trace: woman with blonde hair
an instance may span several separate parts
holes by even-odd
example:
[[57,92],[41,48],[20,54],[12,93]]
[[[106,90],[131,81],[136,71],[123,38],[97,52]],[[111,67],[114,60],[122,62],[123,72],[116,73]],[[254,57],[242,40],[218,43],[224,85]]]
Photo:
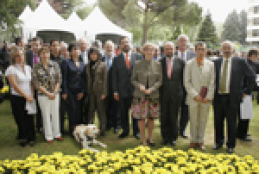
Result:
[[[159,91],[159,89],[162,84],[162,68],[160,62],[153,60],[153,56],[155,51],[153,44],[145,44],[143,48],[144,59],[136,63],[133,70],[133,74],[131,80],[132,83],[135,88],[134,97],[131,109],[132,115],[135,119],[138,119],[138,124],[140,131],[142,142],[144,146],[148,145],[153,146],[155,145],[152,138],[152,134],[154,126],[154,120],[160,117]],[[148,119],[148,138],[146,143],[145,136],[145,120]]]
[[12,48],[10,55],[11,55],[12,63],[8,68],[5,73],[10,84],[11,88],[11,106],[12,110],[18,130],[18,138],[22,147],[26,146],[28,142],[30,146],[34,146],[35,134],[33,116],[26,109],[26,103],[34,103],[33,93],[34,89],[32,83],[31,71],[31,67],[25,64],[25,58],[23,49],[18,47],[14,47],[16,48]]

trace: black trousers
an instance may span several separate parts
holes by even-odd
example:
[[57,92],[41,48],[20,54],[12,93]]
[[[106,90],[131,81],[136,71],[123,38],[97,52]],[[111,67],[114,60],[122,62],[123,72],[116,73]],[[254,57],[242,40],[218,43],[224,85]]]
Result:
[[[119,106],[118,111],[120,115],[121,121],[121,126],[123,130],[123,131],[125,134],[129,134],[129,112],[132,102],[132,97],[128,97],[130,98],[120,98],[119,102]],[[133,135],[137,135],[135,134],[139,133],[138,122],[138,120],[137,120],[132,117],[130,118],[132,118],[133,128]]]
[[74,127],[79,124],[82,124],[82,100],[77,100],[77,94],[79,93],[75,92],[76,93],[68,91],[68,95],[67,100],[68,100],[67,105],[67,111],[69,119],[69,132],[72,136],[73,130],[74,132]]
[[11,95],[11,105],[12,111],[15,121],[17,125],[19,138],[22,140],[33,141],[35,140],[35,133],[33,115],[29,115],[26,110],[25,108],[26,104],[26,99],[22,97],[13,95]]
[[68,100],[64,100],[62,97],[62,95],[60,92],[60,130],[63,135],[65,131],[64,124],[65,126],[65,117],[67,110],[66,108],[67,104],[66,105],[67,101]]
[[238,124],[237,133],[237,137],[241,138],[245,138],[247,135],[249,127],[250,119],[241,119],[241,115],[240,115],[241,113],[239,109],[238,120]]
[[180,132],[184,132],[185,131],[188,124],[189,118],[189,106],[187,105],[186,104],[184,99],[181,104],[181,113],[179,125],[179,130]]
[[226,117],[227,125],[227,135],[228,139],[227,144],[228,148],[235,148],[236,144],[237,128],[237,120],[238,114],[240,107],[240,103],[230,103],[230,99],[229,95],[221,95],[217,101],[214,101],[214,124],[215,136],[215,140],[216,144],[220,144],[221,145],[223,144],[225,140],[224,131],[224,121]]
[[42,128],[43,128],[43,121],[40,106],[39,108],[38,97],[37,90],[35,93],[35,97],[37,109],[36,120],[36,127],[38,131]]
[[161,115],[160,119],[161,123],[161,131],[162,139],[168,141],[176,141],[178,137],[178,114],[181,104],[179,103],[180,104],[170,101],[162,101],[161,104]]
[[120,116],[118,111],[118,107],[119,103],[115,100],[112,94],[108,96],[106,100],[107,103],[106,108],[106,117],[107,123],[106,127],[109,128],[113,128],[115,129],[120,128]]

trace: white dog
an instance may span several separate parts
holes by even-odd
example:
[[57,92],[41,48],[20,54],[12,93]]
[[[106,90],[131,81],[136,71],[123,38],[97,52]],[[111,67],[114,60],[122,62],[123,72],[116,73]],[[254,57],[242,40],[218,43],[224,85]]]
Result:
[[87,124],[89,125],[80,125],[76,126],[74,130],[73,135],[75,137],[76,141],[82,144],[83,148],[86,148],[95,152],[97,152],[99,151],[93,148],[89,147],[89,145],[94,144],[94,145],[98,145],[104,148],[108,148],[106,147],[108,146],[96,140],[98,133],[99,135],[99,130],[96,125],[92,124]]

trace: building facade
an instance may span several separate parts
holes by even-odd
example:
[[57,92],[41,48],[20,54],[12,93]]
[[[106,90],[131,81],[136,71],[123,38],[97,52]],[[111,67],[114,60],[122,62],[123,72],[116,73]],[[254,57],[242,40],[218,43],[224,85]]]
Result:
[[259,45],[259,0],[249,0],[248,15],[247,35],[247,37],[246,41],[250,44],[255,45]]

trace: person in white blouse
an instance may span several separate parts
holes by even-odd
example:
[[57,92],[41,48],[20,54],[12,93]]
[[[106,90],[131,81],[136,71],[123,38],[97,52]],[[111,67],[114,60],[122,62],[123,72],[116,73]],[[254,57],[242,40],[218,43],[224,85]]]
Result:
[[33,117],[26,109],[26,103],[33,103],[34,101],[33,93],[34,89],[32,83],[31,70],[30,66],[25,64],[25,60],[24,51],[20,48],[16,47],[12,49],[11,53],[12,65],[9,66],[5,73],[10,84],[11,88],[11,104],[12,112],[14,116],[18,131],[18,138],[20,141],[20,145],[24,147],[27,143],[31,146],[35,145],[34,144],[35,138],[35,134]]

